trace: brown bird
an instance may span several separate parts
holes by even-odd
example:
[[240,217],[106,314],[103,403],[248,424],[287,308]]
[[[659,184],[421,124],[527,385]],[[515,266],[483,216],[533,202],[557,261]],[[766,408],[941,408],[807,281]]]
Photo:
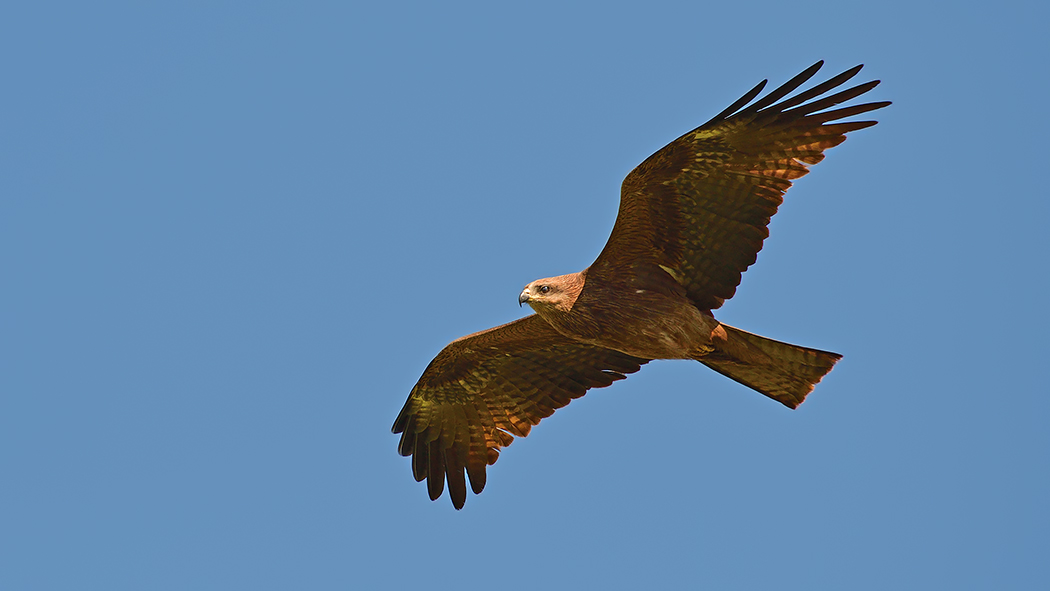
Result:
[[592,388],[609,386],[653,359],[692,359],[791,408],[797,407],[842,356],[767,339],[718,322],[711,313],[734,294],[743,273],[754,261],[768,233],[767,227],[791,184],[824,158],[824,151],[845,141],[845,133],[876,125],[875,121],[835,122],[887,106],[890,102],[875,102],[826,110],[874,89],[877,80],[821,97],[859,73],[859,65],[807,90],[784,99],[814,75],[824,62],[819,62],[749,106],[767,84],[765,80],[711,120],[660,149],[628,174],[622,185],[619,212],[608,243],[591,266],[581,272],[533,281],[520,293],[519,304],[528,303],[537,314],[461,338],[446,346],[424,371],[394,423],[392,431],[401,434],[398,453],[411,457],[415,481],[427,480],[430,499],[437,500],[447,480],[452,505],[460,510],[467,499],[465,472],[476,495],[486,484],[486,466],[497,462],[500,448],[511,444],[514,436],[526,437],[532,426]]

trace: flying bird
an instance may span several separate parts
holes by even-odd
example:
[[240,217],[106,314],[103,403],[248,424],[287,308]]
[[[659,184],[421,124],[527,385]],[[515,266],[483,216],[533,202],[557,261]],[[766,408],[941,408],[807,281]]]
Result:
[[593,264],[579,273],[534,280],[519,294],[519,304],[528,304],[536,314],[455,340],[437,355],[414,386],[391,431],[402,434],[397,451],[410,459],[415,481],[426,480],[430,499],[440,498],[446,482],[455,509],[465,505],[467,478],[475,495],[486,485],[486,467],[497,462],[500,449],[529,434],[531,427],[591,388],[606,387],[654,359],[692,359],[791,408],[797,407],[840,358],[839,354],[778,342],[718,322],[711,313],[733,296],[744,271],[754,263],[768,233],[768,225],[791,184],[824,158],[824,151],[843,142],[849,132],[873,126],[877,122],[840,120],[888,106],[890,102],[873,102],[830,109],[874,89],[875,80],[827,95],[861,71],[860,65],[785,99],[819,71],[820,61],[753,103],[767,82],[761,82],[714,118],[663,147],[631,171],[623,181],[618,214],[609,240]]

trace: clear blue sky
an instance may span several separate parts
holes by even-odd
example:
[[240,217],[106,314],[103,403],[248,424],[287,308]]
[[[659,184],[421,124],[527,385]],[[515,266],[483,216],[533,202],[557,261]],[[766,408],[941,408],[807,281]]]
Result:
[[[890,1],[853,8],[825,3],[515,3],[513,9],[477,4],[209,3],[15,3],[2,10],[0,38],[0,589],[336,589],[473,587],[799,589],[1033,589],[1050,581],[1050,415],[1046,155],[1050,13],[1033,1],[959,4]],[[579,270],[591,262],[609,236],[623,175],[653,151],[721,110],[762,78],[780,83],[821,58],[829,75],[865,62],[861,79],[883,79],[870,98],[894,101],[874,128],[857,132],[789,192],[764,250],[719,318],[759,334],[846,355],[806,403],[794,413],[692,362],[659,362],[560,411],[504,452],[484,491],[456,513],[446,497],[432,504],[397,451],[389,426],[427,363],[450,339],[520,317],[516,296],[531,279]]]

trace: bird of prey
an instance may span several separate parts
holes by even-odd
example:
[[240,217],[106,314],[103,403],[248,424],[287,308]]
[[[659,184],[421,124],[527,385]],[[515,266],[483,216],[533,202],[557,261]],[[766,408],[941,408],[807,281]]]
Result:
[[529,434],[531,427],[591,388],[606,387],[654,359],[692,359],[791,408],[795,408],[842,356],[838,354],[774,341],[718,322],[711,313],[734,295],[743,272],[754,263],[768,233],[767,227],[791,184],[824,158],[824,151],[845,141],[846,133],[875,125],[875,121],[840,120],[888,106],[890,102],[873,102],[830,109],[874,89],[878,80],[828,94],[860,72],[860,65],[786,99],[819,70],[820,61],[754,103],[767,81],[760,83],[714,118],[663,147],[631,171],[623,181],[618,215],[607,244],[592,265],[577,273],[531,281],[519,295],[519,304],[527,303],[536,314],[458,339],[444,348],[425,370],[393,424],[393,432],[402,434],[397,451],[410,459],[415,481],[426,480],[430,499],[440,498],[446,481],[453,506],[460,510],[466,501],[466,478],[476,495],[486,486],[486,467],[496,462],[500,449]]

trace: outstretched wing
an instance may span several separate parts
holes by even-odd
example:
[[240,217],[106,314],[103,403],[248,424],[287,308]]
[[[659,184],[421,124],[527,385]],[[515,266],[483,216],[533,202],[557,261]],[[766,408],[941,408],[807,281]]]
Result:
[[661,267],[686,289],[688,296],[701,309],[714,309],[733,296],[744,271],[754,262],[768,232],[767,227],[793,180],[808,173],[808,166],[822,161],[824,151],[845,141],[845,133],[875,125],[875,121],[836,122],[844,118],[885,107],[889,102],[866,103],[830,110],[826,109],[864,94],[880,83],[876,80],[819,98],[858,74],[860,65],[792,97],[783,99],[813,76],[824,62],[818,62],[779,88],[745,108],[764,89],[765,80],[717,116],[656,152],[631,172],[623,182],[618,216],[608,243],[588,272],[589,278],[613,282],[626,276],[643,277]]
[[417,482],[427,479],[430,498],[434,501],[441,495],[446,478],[452,503],[458,509],[464,505],[466,496],[465,470],[475,495],[485,487],[487,465],[496,463],[500,448],[510,445],[514,436],[525,437],[534,425],[591,388],[604,387],[636,371],[648,361],[607,349],[581,344],[561,335],[539,316],[533,315],[510,323],[458,339],[444,348],[425,370],[393,425],[393,432],[402,434],[398,449],[401,456],[412,456],[412,471]]

